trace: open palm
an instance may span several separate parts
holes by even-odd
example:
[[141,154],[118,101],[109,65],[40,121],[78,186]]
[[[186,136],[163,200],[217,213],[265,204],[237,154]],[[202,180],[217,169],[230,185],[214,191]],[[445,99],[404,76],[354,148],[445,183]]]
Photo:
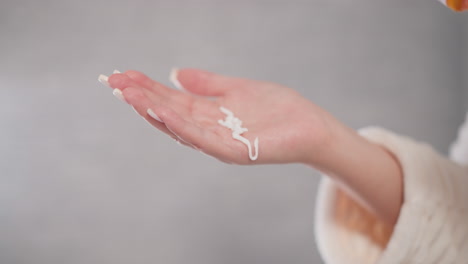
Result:
[[[293,90],[283,86],[271,83],[223,76],[208,72],[194,69],[177,70],[175,78],[186,91],[171,89],[151,79],[138,71],[128,71],[124,73],[113,74],[109,79],[109,83],[112,88],[121,90],[126,102],[133,106],[137,112],[155,127],[167,134],[181,143],[194,148],[225,162],[238,164],[304,162],[314,149],[324,141],[328,133],[327,126],[327,114],[321,109],[305,99]],[[243,121],[243,126],[249,130],[241,135],[246,138],[253,144],[255,138],[259,137],[259,155],[257,161],[250,161],[246,145],[232,138],[232,131],[217,122],[226,117],[220,110],[220,105],[232,111],[236,117]]]

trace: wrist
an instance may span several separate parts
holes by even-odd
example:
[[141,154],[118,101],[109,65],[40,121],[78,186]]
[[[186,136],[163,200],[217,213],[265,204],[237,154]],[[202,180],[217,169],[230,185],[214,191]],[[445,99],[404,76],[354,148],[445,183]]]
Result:
[[324,144],[321,150],[322,154],[319,159],[312,160],[310,165],[324,173],[335,180],[350,196],[370,211],[389,224],[395,224],[403,200],[402,171],[398,160],[392,153],[382,146],[370,142],[359,134],[354,130],[342,124],[337,121],[330,132],[329,141]]
[[322,129],[317,132],[313,130],[313,138],[306,141],[310,143],[307,146],[307,155],[303,155],[308,158],[304,161],[305,164],[321,171],[325,173],[333,170],[338,166],[339,158],[346,147],[352,145],[357,145],[352,141],[356,141],[356,138],[360,136],[355,131],[341,123],[329,113],[324,113],[320,121]]

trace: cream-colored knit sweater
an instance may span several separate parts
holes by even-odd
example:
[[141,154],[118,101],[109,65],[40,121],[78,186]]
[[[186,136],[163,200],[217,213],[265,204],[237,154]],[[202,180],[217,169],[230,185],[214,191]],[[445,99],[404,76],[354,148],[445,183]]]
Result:
[[[461,163],[468,161],[468,124],[461,128],[459,138],[452,148],[452,157],[457,163],[445,158],[434,151],[430,146],[379,128],[367,128],[360,131],[361,135],[370,141],[385,147],[397,157],[402,165],[404,178],[404,202],[396,225],[392,233],[387,231],[385,225],[369,215],[352,201],[342,203],[339,190],[331,179],[324,177],[321,183],[317,200],[315,225],[316,239],[321,255],[327,264],[427,264],[457,264],[468,263],[468,168]],[[345,210],[345,214],[336,211]],[[384,184],[379,188],[386,188]]]

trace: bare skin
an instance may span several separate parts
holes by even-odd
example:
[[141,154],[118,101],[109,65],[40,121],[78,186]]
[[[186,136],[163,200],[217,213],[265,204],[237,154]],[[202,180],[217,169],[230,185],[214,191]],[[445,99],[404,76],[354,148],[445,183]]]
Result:
[[[226,162],[238,164],[249,164],[254,162],[249,160],[246,147],[241,143],[232,139],[230,131],[219,125],[217,120],[224,119],[224,114],[220,112],[219,107],[223,106],[233,111],[236,116],[240,118],[249,131],[242,135],[251,141],[258,136],[261,143],[259,159],[254,163],[276,163],[307,162],[311,154],[305,141],[314,145],[323,144],[328,136],[326,120],[322,120],[322,115],[304,115],[306,113],[323,111],[310,102],[306,100],[293,90],[276,84],[221,76],[202,71],[188,70],[182,70],[178,73],[180,81],[189,93],[169,88],[159,83],[154,82],[142,74],[134,71],[113,75],[108,79],[112,87],[121,89],[127,102],[133,106],[146,119],[164,132],[186,144],[191,145],[204,152]],[[164,123],[157,123],[145,112],[150,108],[161,118]],[[205,96],[215,97],[213,101]]]
[[[302,163],[313,167],[327,174],[338,182],[346,195],[379,219],[390,229],[397,220],[403,199],[401,167],[390,152],[362,138],[354,131],[335,119],[332,115],[303,97],[292,89],[273,83],[229,77],[195,69],[183,69],[178,71],[177,78],[186,91],[173,90],[135,70],[109,76],[109,83],[112,88],[121,90],[126,102],[134,107],[136,111],[156,128],[185,145],[197,149],[226,163],[245,164]],[[218,120],[225,118],[219,109],[220,105],[228,108],[243,121],[243,126],[250,130],[242,135],[252,142],[255,137],[259,137],[259,158],[255,161],[249,160],[246,146],[240,142],[232,139],[230,131],[218,124]],[[147,114],[149,108],[161,119],[161,123]]]

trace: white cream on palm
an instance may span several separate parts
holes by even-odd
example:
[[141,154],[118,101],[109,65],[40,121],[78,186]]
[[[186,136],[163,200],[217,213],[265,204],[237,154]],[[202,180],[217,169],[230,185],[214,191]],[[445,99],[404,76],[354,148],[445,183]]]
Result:
[[255,161],[258,157],[258,137],[255,138],[254,142],[255,154],[252,153],[252,147],[250,141],[241,135],[243,133],[248,131],[248,129],[242,127],[242,121],[238,118],[234,116],[233,112],[221,106],[220,111],[226,115],[225,120],[218,120],[218,123],[223,126],[230,129],[232,132],[232,137],[235,139],[240,141],[247,146],[250,160]]

